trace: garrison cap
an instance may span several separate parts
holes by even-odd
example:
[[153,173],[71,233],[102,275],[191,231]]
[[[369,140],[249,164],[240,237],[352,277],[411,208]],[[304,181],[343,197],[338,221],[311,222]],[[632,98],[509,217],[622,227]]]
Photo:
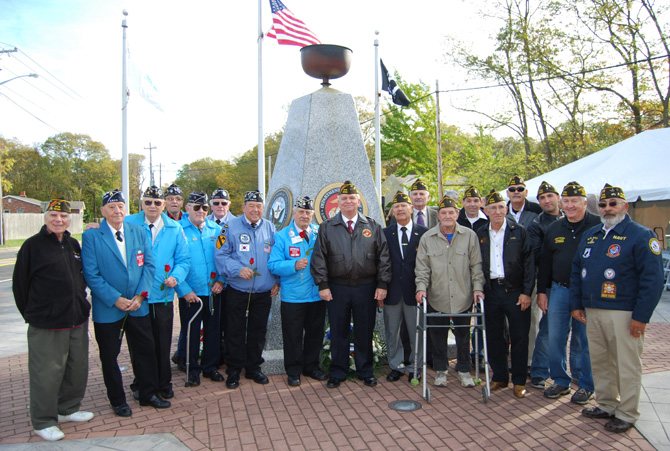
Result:
[[623,191],[620,187],[615,187],[611,185],[606,183],[602,190],[601,189],[600,198],[601,200],[615,198],[621,199],[625,201],[626,199],[625,195]]
[[342,185],[340,189],[339,194],[360,194],[359,190],[357,188],[353,183],[349,181],[345,181],[343,185]]
[[501,194],[494,189],[492,189],[486,197],[485,205],[487,206],[492,204],[495,203],[503,201],[504,203],[504,199]]
[[407,194],[400,191],[398,191],[393,198],[392,203],[392,204],[401,203],[410,203],[411,205],[411,200]]
[[103,194],[102,199],[102,205],[104,206],[109,203],[116,202],[121,202],[125,204],[125,200],[123,196],[123,193],[119,190],[113,190],[107,192]]
[[251,190],[253,191],[248,191],[245,193],[244,202],[263,202],[263,199],[261,193],[257,190]]
[[441,200],[438,205],[438,210],[442,209],[443,208],[452,207],[458,209],[457,202],[456,200],[448,196],[444,196]]
[[586,192],[583,186],[581,186],[577,181],[572,181],[565,185],[561,196],[571,197],[569,196],[577,196],[586,197]]
[[142,197],[145,198],[149,198],[162,199],[163,197],[163,190],[160,188],[154,185],[152,185],[145,190]]
[[509,180],[508,185],[508,186],[521,185],[525,186],[525,183],[524,178],[517,174],[513,174],[515,175]]
[[229,194],[228,191],[222,188],[217,188],[212,192],[211,199],[221,199],[230,200]]
[[552,185],[545,181],[543,181],[538,189],[537,197],[541,196],[540,195],[548,193],[554,193],[558,195],[559,194],[553,185]]
[[425,182],[420,179],[418,179],[410,186],[410,191],[419,190],[424,190],[428,191],[428,188]]
[[199,204],[203,204],[201,205],[207,204],[208,199],[206,194],[204,193],[194,191],[190,193],[188,199],[188,203]]
[[46,211],[54,211],[58,212],[71,213],[70,202],[64,199],[57,198],[50,200],[48,205]]
[[307,196],[303,197],[297,198],[295,202],[294,203],[294,207],[306,210],[314,210],[313,202],[314,201]]
[[177,195],[182,196],[182,191],[180,187],[173,183],[166,189],[165,194],[165,196],[173,195]]
[[481,198],[481,195],[479,191],[476,187],[472,186],[471,186],[465,190],[463,197],[463,199],[470,197],[474,197]]

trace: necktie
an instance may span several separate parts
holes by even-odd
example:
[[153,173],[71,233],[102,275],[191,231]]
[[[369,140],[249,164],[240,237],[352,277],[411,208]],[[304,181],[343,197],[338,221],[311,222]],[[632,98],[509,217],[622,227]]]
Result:
[[404,227],[401,227],[402,234],[401,241],[403,247],[402,248],[402,253],[404,259],[404,247],[408,245],[408,239],[407,232],[407,228],[403,226]]
[[149,227],[151,231],[154,227],[154,224],[152,223],[153,224],[149,224]]
[[422,211],[419,211],[417,214],[417,224],[423,226],[427,225],[425,224],[424,215]]
[[120,230],[116,232],[116,238],[119,242],[123,242],[123,238],[121,233]]
[[254,228],[256,228],[257,224],[258,223],[251,223],[251,227]]
[[156,236],[156,229],[154,224],[152,223],[153,224],[149,224],[150,231],[152,240],[152,244],[154,243]]
[[219,225],[221,220],[220,219],[216,219],[217,226],[218,225]]
[[352,234],[353,234],[353,226],[352,228],[353,221],[351,220],[349,220],[347,221],[349,233]]

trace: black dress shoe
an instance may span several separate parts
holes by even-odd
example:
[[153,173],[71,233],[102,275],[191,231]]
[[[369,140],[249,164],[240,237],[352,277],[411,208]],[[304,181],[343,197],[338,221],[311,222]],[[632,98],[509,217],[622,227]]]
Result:
[[185,364],[185,358],[181,356],[179,356],[175,353],[172,357],[171,359],[173,363],[177,366],[180,371],[185,372],[186,367]]
[[392,370],[386,377],[386,379],[390,382],[395,382],[399,380],[403,374],[400,371],[396,370]]
[[140,400],[140,406],[151,406],[158,409],[167,408],[171,406],[171,402],[161,399],[158,395],[153,395],[147,400]]
[[620,433],[626,432],[634,426],[634,424],[626,421],[619,418],[615,418],[605,424],[605,429],[611,432]]
[[257,371],[255,372],[249,373],[245,373],[245,378],[249,379],[253,379],[254,382],[258,384],[268,384],[269,380],[266,375],[264,375],[261,371]]
[[296,377],[288,376],[288,385],[293,387],[300,386],[301,383],[299,375],[298,377]]
[[328,388],[336,388],[340,386],[340,382],[341,382],[339,379],[332,377],[331,376],[328,380],[327,385]]
[[210,379],[215,382],[220,382],[225,380],[224,376],[217,371],[213,371],[212,373],[203,373],[203,376]]
[[129,417],[132,415],[132,411],[128,404],[124,402],[124,404],[117,406],[112,406],[114,412],[116,416],[125,417]]
[[613,419],[614,415],[610,414],[599,407],[595,406],[596,407],[592,407],[586,408],[581,411],[581,415],[589,418],[602,419]]
[[166,388],[160,390],[160,396],[164,399],[171,399],[174,397],[174,393],[172,388]]
[[323,381],[328,379],[328,377],[325,372],[324,372],[319,369],[317,369],[311,372],[303,372],[304,375],[318,381]]
[[359,377],[359,379],[363,380],[365,386],[373,387],[377,385],[377,381],[376,378],[372,377],[367,377],[363,378]]
[[200,378],[199,374],[191,374],[189,377],[187,382],[187,386],[192,386],[192,387],[201,385],[200,384]]
[[229,389],[234,389],[238,387],[239,387],[239,374],[229,374],[226,383],[226,387]]
[[139,390],[133,390],[133,397],[135,400],[139,400],[140,399]]

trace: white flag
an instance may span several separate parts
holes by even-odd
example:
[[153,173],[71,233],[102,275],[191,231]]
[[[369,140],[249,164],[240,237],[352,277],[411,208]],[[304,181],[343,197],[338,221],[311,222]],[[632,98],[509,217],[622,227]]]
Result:
[[133,60],[129,58],[130,64],[130,75],[129,77],[130,81],[129,85],[131,93],[136,92],[149,103],[162,112],[164,111],[161,105],[159,91],[149,76],[143,71],[138,66]]

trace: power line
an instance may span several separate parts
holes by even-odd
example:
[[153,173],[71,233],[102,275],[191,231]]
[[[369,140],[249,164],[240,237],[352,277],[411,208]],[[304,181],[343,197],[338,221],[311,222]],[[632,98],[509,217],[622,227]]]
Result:
[[9,100],[17,106],[29,114],[36,119],[54,130],[59,133],[61,133],[61,131],[52,126],[35,115],[9,97],[5,94],[1,92],[0,93],[0,94]]
[[[69,90],[81,99],[83,99],[83,97],[54,75],[34,60],[28,55],[23,51],[19,48],[19,52],[35,64]],[[58,87],[47,79],[52,85],[71,97],[73,97],[69,93],[65,92],[62,88]],[[25,65],[26,64],[20,61],[20,62]]]

